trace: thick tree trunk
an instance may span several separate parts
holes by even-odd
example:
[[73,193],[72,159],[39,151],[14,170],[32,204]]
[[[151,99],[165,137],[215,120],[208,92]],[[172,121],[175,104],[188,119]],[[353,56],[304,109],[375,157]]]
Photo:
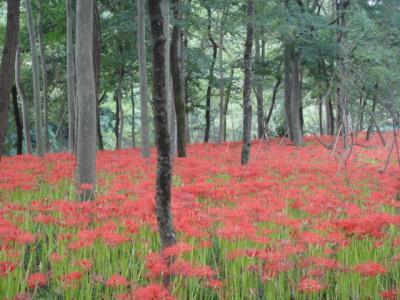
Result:
[[[166,248],[176,243],[176,236],[173,224],[171,212],[171,187],[172,167],[170,153],[170,145],[169,132],[167,118],[167,98],[166,91],[165,68],[166,57],[165,56],[165,41],[164,26],[161,8],[161,0],[148,0],[148,6],[151,24],[152,40],[153,66],[153,88],[153,109],[154,115],[155,137],[157,152],[156,200],[156,211],[157,219],[161,240],[162,248]],[[167,285],[169,280],[164,280]]]
[[291,89],[292,91],[291,84],[291,52],[290,47],[287,41],[285,41],[284,44],[284,51],[283,55],[284,63],[284,106],[285,118],[286,130],[289,138],[292,139],[293,134],[292,133],[291,107]]
[[76,78],[75,65],[74,44],[73,25],[74,21],[72,4],[74,0],[66,0],[67,24],[67,74],[68,96],[68,137],[69,151],[76,153]]
[[35,120],[36,142],[36,152],[39,157],[43,157],[45,152],[44,138],[43,134],[42,109],[42,105],[40,97],[39,67],[36,52],[36,43],[35,30],[33,22],[31,0],[25,0],[26,7],[27,19],[27,24],[29,35],[32,63],[33,90],[34,103],[35,113]]
[[335,124],[334,114],[332,100],[328,97],[326,101],[326,114],[327,130],[327,134],[332,135],[334,135],[335,129],[334,123]]
[[17,93],[17,89],[15,85],[14,85],[11,90],[14,116],[16,128],[17,137],[16,144],[17,153],[18,155],[22,154],[23,140],[23,127],[18,106]]
[[140,85],[140,99],[141,121],[141,141],[142,157],[146,158],[150,158],[149,133],[149,118],[148,111],[147,88],[147,61],[146,56],[145,33],[145,0],[138,0],[137,3],[138,17],[137,15],[138,35],[138,51],[139,63]]
[[220,96],[219,109],[219,132],[218,141],[222,143],[225,135],[224,133],[225,127],[224,107],[225,107],[224,103],[225,99],[224,100],[225,88],[224,70],[223,61],[223,54],[224,36],[224,32],[222,26],[224,25],[220,24],[219,41],[219,53],[218,57],[219,61],[219,72],[220,76],[219,81],[219,87],[220,91],[219,92]]
[[244,165],[248,163],[250,154],[251,140],[252,111],[251,97],[252,77],[252,48],[253,44],[254,24],[254,4],[253,0],[247,0],[247,15],[248,19],[247,24],[247,30],[245,46],[244,55],[244,72],[243,95],[243,142],[241,156],[241,164]]
[[182,74],[183,72],[182,80],[184,88],[185,110],[185,142],[186,144],[190,144],[190,116],[188,108],[189,102],[189,92],[188,85],[189,81],[188,68],[188,55],[187,51],[188,43],[188,39],[187,32],[183,31],[183,42],[181,45],[181,56],[183,60],[182,63]]
[[45,49],[44,43],[43,22],[44,13],[43,10],[43,0],[39,0],[39,22],[38,26],[39,38],[39,45],[41,65],[42,85],[43,109],[43,121],[44,137],[45,153],[50,151],[49,129],[48,118],[49,120],[48,106],[49,108],[48,101],[48,86],[47,71],[47,67]]
[[210,118],[211,106],[211,94],[214,78],[214,70],[217,57],[217,52],[218,46],[214,40],[211,34],[211,8],[207,6],[208,22],[207,28],[208,36],[208,37],[212,45],[213,51],[212,60],[209,71],[208,85],[206,97],[206,110],[205,114],[206,124],[205,132],[204,143],[208,143],[209,141],[211,122]]
[[100,121],[101,114],[100,113],[100,101],[99,97],[100,93],[100,77],[101,55],[101,39],[100,22],[100,18],[96,0],[94,1],[93,14],[93,63],[95,83],[96,112],[96,121],[97,141],[97,145],[99,150],[104,150],[104,145],[102,137]]
[[76,69],[77,89],[76,98],[78,106],[77,154],[76,173],[77,195],[83,201],[95,198],[96,178],[96,110],[95,85],[93,62],[93,0],[77,0],[76,23]]
[[301,146],[303,143],[303,139],[301,123],[301,99],[300,80],[299,63],[297,58],[292,59],[292,74],[291,79],[292,77],[291,86],[291,111],[292,133],[292,140],[296,146]]
[[20,47],[18,46],[17,48],[15,62],[15,81],[17,89],[19,95],[21,100],[22,114],[22,120],[24,136],[26,152],[29,154],[33,153],[29,127],[28,111],[27,106],[26,95],[23,89],[21,82],[20,70],[21,64],[20,51]]
[[[177,157],[186,157],[185,134],[185,107],[184,86],[182,86],[182,79],[180,57],[179,49],[180,43],[180,37],[181,31],[176,23],[173,27],[170,49],[170,58],[172,79],[173,87],[173,91],[176,115],[177,125]],[[179,11],[179,0],[173,0],[173,14],[174,18],[178,23],[181,18]]]
[[7,21],[4,44],[2,55],[0,70],[0,158],[2,153],[5,142],[7,122],[8,110],[10,96],[12,83],[12,79],[14,75],[14,65],[16,52],[18,43],[19,29],[20,0],[7,0]]

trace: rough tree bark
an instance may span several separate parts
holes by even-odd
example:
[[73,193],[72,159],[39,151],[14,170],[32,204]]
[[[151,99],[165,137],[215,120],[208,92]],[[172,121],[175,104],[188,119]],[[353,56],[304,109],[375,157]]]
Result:
[[150,158],[149,133],[149,122],[147,94],[147,77],[146,56],[145,33],[145,0],[137,0],[137,7],[138,13],[137,17],[138,33],[138,51],[139,63],[140,85],[140,100],[141,122],[141,145],[142,157],[146,158]]
[[[175,106],[177,125],[177,157],[186,157],[185,132],[185,107],[184,86],[182,86],[182,79],[180,57],[179,49],[180,47],[180,38],[181,30],[178,24],[175,24],[173,27],[170,48],[170,59],[173,89],[173,93]],[[173,0],[173,15],[175,20],[178,21],[181,19],[181,15],[179,9],[180,0]]]
[[25,145],[26,151],[29,155],[33,153],[31,140],[30,135],[28,113],[26,97],[26,95],[24,91],[21,83],[20,68],[21,68],[20,47],[18,46],[17,48],[15,62],[15,81],[17,89],[19,95],[21,100],[22,116],[22,120],[24,135]]
[[68,97],[68,137],[69,151],[74,153],[76,149],[76,82],[75,63],[74,46],[73,25],[74,21],[72,4],[73,0],[66,0],[67,24],[67,75]]
[[41,66],[42,86],[43,108],[43,130],[44,128],[43,136],[44,140],[45,152],[50,152],[49,128],[48,121],[49,117],[48,110],[49,107],[48,102],[48,90],[47,67],[45,49],[44,43],[43,20],[44,15],[43,8],[43,0],[39,0],[39,13],[38,32],[40,56]]
[[210,130],[211,122],[210,118],[211,104],[211,94],[214,78],[214,70],[217,57],[217,52],[218,46],[216,42],[214,40],[211,33],[211,9],[208,5],[207,7],[207,11],[208,19],[207,29],[208,37],[212,45],[213,51],[212,60],[209,71],[208,85],[206,97],[206,110],[205,114],[206,124],[205,132],[204,143],[208,143],[210,134]]
[[34,101],[35,117],[36,144],[36,152],[39,157],[44,157],[45,149],[43,131],[42,106],[40,96],[40,92],[39,69],[38,62],[36,52],[36,39],[35,30],[33,22],[32,9],[31,0],[26,0],[25,3],[26,7],[27,21],[27,25],[28,29],[32,61],[33,92]]
[[23,140],[23,127],[22,123],[18,106],[17,93],[17,89],[15,85],[13,85],[11,90],[12,98],[13,109],[17,136],[16,145],[17,153],[18,155],[22,154]]
[[148,0],[148,7],[151,24],[152,42],[153,66],[152,80],[153,84],[153,106],[155,133],[155,137],[157,152],[156,198],[156,212],[159,231],[160,233],[162,248],[166,248],[176,243],[176,237],[171,212],[171,187],[172,167],[170,153],[170,146],[169,131],[167,119],[167,98],[166,91],[165,68],[166,59],[165,54],[165,38],[163,18],[161,8],[161,0]]
[[254,25],[254,4],[253,0],[247,0],[247,30],[245,46],[244,57],[244,73],[243,96],[243,142],[241,156],[241,164],[244,165],[248,163],[249,159],[251,143],[251,134],[252,112],[251,96],[252,78],[252,49],[253,45]]
[[93,0],[77,0],[76,21],[76,70],[77,88],[76,97],[78,108],[77,151],[76,176],[77,195],[81,201],[94,199],[95,195],[96,179],[96,109],[95,86],[93,63]]
[[9,101],[11,92],[12,80],[14,73],[14,65],[16,52],[18,43],[19,29],[20,0],[7,0],[7,21],[5,37],[0,69],[0,158],[2,153],[5,142]]

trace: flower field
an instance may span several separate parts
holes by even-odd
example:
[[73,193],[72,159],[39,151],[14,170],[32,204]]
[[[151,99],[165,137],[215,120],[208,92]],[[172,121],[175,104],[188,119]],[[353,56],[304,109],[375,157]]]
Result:
[[[48,154],[44,160],[31,156],[3,157],[0,163],[0,299],[273,299],[397,299],[400,287],[400,202],[398,198],[400,187],[400,169],[394,154],[385,172],[378,172],[385,162],[390,146],[381,146],[378,137],[370,142],[358,141],[367,147],[354,147],[345,169],[338,154],[324,148],[313,138],[307,138],[305,147],[295,148],[278,139],[262,143],[255,141],[252,146],[251,161],[246,167],[240,166],[241,143],[233,143],[188,146],[188,158],[174,160],[172,207],[178,244],[161,252],[154,209],[155,152],[150,161],[142,160],[138,149],[102,152],[98,154],[98,192],[96,202],[74,202],[74,162],[71,154]],[[162,283],[162,274],[171,274],[171,285],[166,290]],[[173,265],[166,266],[163,256],[176,255]],[[323,141],[330,142],[332,138],[325,137]]]

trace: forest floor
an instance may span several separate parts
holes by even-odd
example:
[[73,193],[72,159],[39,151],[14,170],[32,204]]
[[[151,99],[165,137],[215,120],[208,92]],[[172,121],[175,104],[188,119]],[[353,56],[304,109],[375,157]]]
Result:
[[[282,299],[397,299],[400,287],[400,203],[398,194],[400,189],[400,172],[395,149],[385,172],[381,172],[391,146],[392,136],[387,134],[387,147],[381,146],[378,136],[366,143],[361,137],[356,142],[368,147],[355,146],[344,165],[339,143],[335,152],[325,148],[313,137],[306,138],[306,147],[296,148],[279,139],[253,142],[250,163],[244,167],[240,166],[241,143],[201,144],[188,146],[188,158],[174,160],[172,208],[178,244],[161,253],[154,210],[155,151],[150,161],[142,160],[138,149],[105,151],[98,154],[98,192],[96,201],[81,203],[73,201],[74,189],[72,182],[74,171],[73,157],[66,153],[47,155],[43,160],[30,156],[2,158],[0,165],[0,299],[7,299]],[[172,274],[169,291],[162,288],[162,274]],[[166,255],[176,255],[176,261],[168,267],[162,258]],[[323,137],[323,142],[332,143],[335,138]]]

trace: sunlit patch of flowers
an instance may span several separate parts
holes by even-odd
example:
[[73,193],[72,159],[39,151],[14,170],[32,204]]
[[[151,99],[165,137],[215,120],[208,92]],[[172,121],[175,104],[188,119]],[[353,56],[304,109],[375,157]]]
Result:
[[[75,202],[74,167],[74,159],[69,153],[49,154],[43,160],[29,155],[2,159],[0,163],[0,299],[11,299],[247,299],[398,299],[400,284],[400,217],[399,212],[400,170],[394,159],[385,173],[380,173],[376,162],[384,163],[388,150],[376,140],[358,142],[374,148],[356,148],[346,164],[346,177],[343,169],[338,171],[341,149],[339,144],[336,153],[330,153],[311,138],[306,140],[307,146],[298,149],[275,140],[253,142],[251,163],[244,167],[240,166],[240,143],[194,145],[188,146],[188,159],[174,158],[174,185],[172,191],[172,208],[178,243],[165,249],[160,249],[154,208],[155,152],[150,162],[142,160],[138,149],[99,152],[97,160],[98,188],[95,202]],[[168,288],[163,285],[166,277],[171,281]],[[92,189],[91,185],[82,185],[81,190]],[[333,138],[323,137],[326,143]]]

